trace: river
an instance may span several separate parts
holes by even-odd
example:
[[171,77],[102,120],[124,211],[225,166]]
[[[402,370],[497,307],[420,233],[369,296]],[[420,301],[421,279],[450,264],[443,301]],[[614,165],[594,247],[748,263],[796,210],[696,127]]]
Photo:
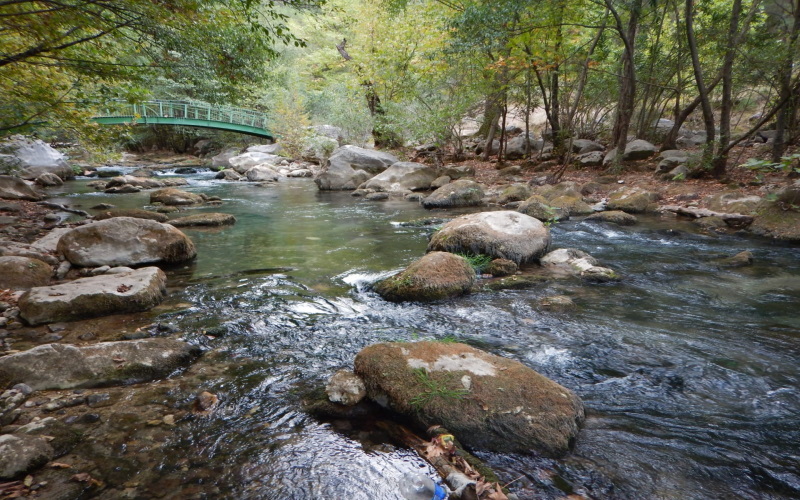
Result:
[[[557,461],[514,455],[478,453],[521,498],[557,498],[573,492],[597,498],[797,498],[800,487],[800,249],[755,239],[697,234],[691,224],[653,216],[632,227],[594,225],[574,219],[551,226],[553,247],[575,247],[588,252],[623,276],[620,283],[591,285],[573,281],[556,281],[532,290],[487,292],[434,304],[389,304],[371,293],[365,285],[403,267],[424,253],[431,227],[408,227],[399,223],[427,217],[451,217],[462,212],[428,211],[407,201],[367,202],[340,192],[319,192],[309,179],[288,179],[268,187],[215,181],[208,172],[189,176],[189,190],[223,198],[223,206],[190,210],[234,213],[237,225],[215,230],[184,230],[198,246],[196,262],[169,271],[172,308],[160,318],[177,326],[185,338],[208,349],[193,380],[221,399],[212,416],[180,424],[161,447],[150,451],[154,477],[180,491],[191,483],[196,498],[343,499],[396,499],[400,475],[410,470],[430,471],[411,451],[387,442],[380,432],[345,421],[322,422],[304,413],[300,401],[305,390],[322,385],[340,367],[350,367],[358,350],[377,341],[454,338],[499,355],[516,359],[578,393],[587,407],[587,419],[572,457]],[[91,192],[83,179],[66,184],[61,201],[86,208],[102,202],[135,209],[147,204],[147,193],[115,195]],[[719,270],[713,260],[744,250],[754,252],[754,266]],[[567,312],[549,311],[538,300],[553,294],[570,295],[577,307]],[[199,480],[191,468],[211,470]],[[204,334],[209,328],[225,333],[212,338]]]

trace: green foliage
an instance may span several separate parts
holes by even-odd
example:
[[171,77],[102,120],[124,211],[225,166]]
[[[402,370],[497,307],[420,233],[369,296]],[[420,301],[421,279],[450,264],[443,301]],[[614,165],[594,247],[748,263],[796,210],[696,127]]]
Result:
[[311,122],[306,109],[303,96],[293,88],[280,93],[270,112],[270,125],[273,131],[277,134],[278,140],[284,153],[291,158],[301,158],[307,146],[307,142],[312,136],[310,129]]
[[424,368],[418,368],[413,370],[415,378],[425,388],[422,392],[410,400],[410,404],[415,407],[419,408],[428,404],[438,398],[446,400],[461,400],[470,393],[465,388],[452,389],[448,388],[448,383],[450,380],[449,374],[442,373],[442,376],[448,379],[446,382],[432,379]]
[[483,254],[461,253],[456,253],[461,257],[466,259],[473,268],[478,273],[482,272],[483,270],[487,268],[493,259],[491,256]]
[[759,159],[751,158],[741,166],[760,173],[773,173],[780,172],[789,174],[793,172],[800,174],[800,153],[796,153],[790,155],[782,156],[779,163],[778,161],[777,163]]

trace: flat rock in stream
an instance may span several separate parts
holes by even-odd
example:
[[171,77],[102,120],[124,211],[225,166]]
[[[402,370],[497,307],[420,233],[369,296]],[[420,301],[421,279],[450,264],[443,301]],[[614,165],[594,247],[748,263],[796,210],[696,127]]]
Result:
[[43,438],[34,436],[5,434],[0,436],[0,479],[13,479],[34,468],[41,466],[54,457],[54,450]]
[[38,346],[29,350],[0,358],[0,387],[23,383],[36,390],[44,390],[99,387],[135,383],[165,377],[178,368],[187,364],[200,354],[199,348],[178,340],[162,338],[151,338],[139,340],[97,343],[89,346],[78,346],[67,344],[47,344]]
[[0,175],[0,198],[5,199],[36,201],[42,200],[45,196],[23,180],[12,176]]
[[202,213],[174,219],[168,222],[175,227],[215,227],[235,224],[236,220],[234,215],[222,213]]
[[31,325],[35,325],[115,314],[148,310],[161,302],[166,294],[166,275],[158,267],[146,267],[130,272],[84,278],[58,285],[37,287],[33,288],[21,296],[18,303],[21,317]]
[[464,344],[435,342],[416,342],[412,343],[378,343],[365,348],[355,357],[355,372],[364,380],[369,398],[411,419],[422,428],[441,424],[468,447],[501,452],[534,453],[557,457],[565,454],[572,448],[584,416],[583,404],[575,393],[516,361],[489,354]]
[[175,263],[190,260],[196,256],[196,250],[194,244],[185,234],[173,226],[146,219],[126,217],[116,217],[78,227],[62,236],[58,244],[58,251],[63,254],[70,263],[80,266],[93,267],[107,265],[112,266],[131,266],[156,263]]

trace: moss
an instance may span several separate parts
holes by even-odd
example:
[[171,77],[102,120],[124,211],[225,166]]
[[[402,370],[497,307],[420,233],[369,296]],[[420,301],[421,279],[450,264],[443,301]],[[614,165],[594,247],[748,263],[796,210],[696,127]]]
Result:
[[411,264],[407,269],[396,275],[379,282],[374,286],[375,291],[385,299],[393,302],[412,301],[433,301],[464,294],[470,291],[475,281],[475,272],[465,259],[456,255],[443,252],[432,252]]
[[516,275],[490,281],[484,285],[484,289],[492,291],[505,290],[520,290],[536,288],[549,281],[548,277],[541,275]]

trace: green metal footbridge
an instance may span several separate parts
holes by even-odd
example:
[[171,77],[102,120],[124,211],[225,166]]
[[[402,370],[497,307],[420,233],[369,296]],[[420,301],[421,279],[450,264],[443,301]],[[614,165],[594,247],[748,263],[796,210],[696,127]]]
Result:
[[266,138],[273,140],[274,136],[267,128],[267,115],[262,112],[233,107],[212,105],[207,103],[165,100],[153,100],[132,104],[121,102],[114,102],[91,120],[101,124],[134,124],[147,125],[156,124],[189,126],[231,131]]

